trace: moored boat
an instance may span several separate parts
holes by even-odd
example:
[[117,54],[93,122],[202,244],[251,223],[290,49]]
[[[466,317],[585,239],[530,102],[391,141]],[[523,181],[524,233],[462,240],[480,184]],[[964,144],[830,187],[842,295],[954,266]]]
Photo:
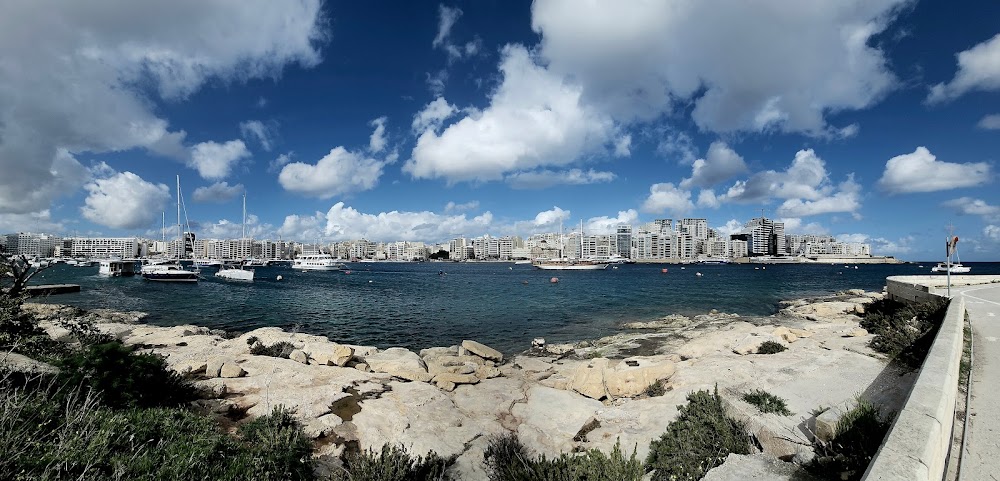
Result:
[[605,270],[609,264],[608,262],[580,259],[550,259],[548,260],[537,260],[532,264],[535,268],[543,270]]
[[300,270],[318,270],[329,271],[340,270],[343,265],[329,254],[311,254],[297,257],[293,262],[293,269]]

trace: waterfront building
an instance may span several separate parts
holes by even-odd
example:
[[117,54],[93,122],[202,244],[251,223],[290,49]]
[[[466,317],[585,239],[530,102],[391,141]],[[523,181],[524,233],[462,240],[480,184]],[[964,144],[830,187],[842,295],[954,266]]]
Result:
[[24,233],[20,233],[10,234],[6,235],[6,248],[9,253],[15,255],[23,255],[29,257],[52,257],[57,246],[62,246],[62,238],[46,234]]
[[729,256],[733,258],[741,258],[749,256],[748,246],[748,242],[745,240],[733,239],[728,240],[729,248]]
[[114,257],[125,259],[135,258],[143,255],[142,248],[145,244],[136,237],[116,238],[86,238],[79,237],[68,239],[70,246],[68,254],[73,257],[81,257],[102,259],[106,259]]
[[787,251],[785,245],[784,223],[762,217],[752,219],[745,224],[744,232],[747,236],[749,255],[756,256],[768,255],[772,256],[779,255],[785,255]]
[[631,256],[632,238],[632,226],[628,224],[619,224],[616,226],[615,241],[615,253],[620,256],[627,258]]
[[468,259],[467,246],[467,240],[463,237],[459,237],[450,241],[448,249],[450,260],[459,260],[459,261]]
[[704,254],[709,257],[718,258],[730,257],[730,243],[723,239],[713,238],[704,242]]

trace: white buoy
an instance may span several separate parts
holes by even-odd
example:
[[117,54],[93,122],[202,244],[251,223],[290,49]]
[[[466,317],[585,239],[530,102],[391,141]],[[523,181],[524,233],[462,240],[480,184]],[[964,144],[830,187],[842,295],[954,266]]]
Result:
[[699,277],[703,276],[703,274],[699,272],[696,272],[696,276]]
[[281,281],[283,278],[283,276],[282,275],[278,275],[276,278],[277,281]]
[[552,277],[550,280],[550,283],[558,283],[559,281],[560,280],[556,277]]

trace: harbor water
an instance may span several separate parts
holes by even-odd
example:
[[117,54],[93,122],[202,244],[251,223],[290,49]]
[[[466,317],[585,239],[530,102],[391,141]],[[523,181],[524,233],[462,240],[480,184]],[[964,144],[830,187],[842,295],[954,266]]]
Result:
[[[136,277],[100,277],[96,267],[76,267],[60,264],[37,275],[33,284],[81,284],[81,292],[54,296],[34,301],[149,313],[144,322],[166,326],[189,324],[240,332],[267,326],[326,336],[337,342],[383,347],[398,346],[414,349],[458,344],[464,339],[473,339],[509,353],[527,350],[533,337],[543,337],[550,343],[592,339],[615,333],[623,322],[652,320],[669,314],[699,315],[712,309],[747,316],[765,316],[778,312],[780,300],[826,295],[853,288],[880,291],[889,275],[927,275],[934,263],[889,265],[710,265],[670,265],[648,264],[621,265],[598,271],[544,271],[510,263],[348,263],[350,271],[300,272],[285,266],[260,267],[252,284],[215,279],[213,268],[203,269],[203,281],[190,284],[156,283]],[[969,263],[973,274],[1000,274],[1000,263]]]

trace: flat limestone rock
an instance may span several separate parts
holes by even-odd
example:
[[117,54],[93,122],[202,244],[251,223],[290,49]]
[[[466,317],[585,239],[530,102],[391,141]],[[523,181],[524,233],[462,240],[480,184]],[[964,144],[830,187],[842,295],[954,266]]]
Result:
[[462,348],[485,359],[492,360],[498,362],[502,362],[503,358],[503,354],[501,352],[475,341],[467,340],[462,341]]
[[308,364],[308,355],[304,351],[296,349],[289,354],[289,358],[294,361],[298,362],[302,364]]
[[378,372],[385,373],[408,380],[425,382],[431,379],[425,364],[417,354],[403,348],[390,348],[380,352],[366,356],[364,360],[373,372]]
[[744,455],[730,454],[723,464],[708,471],[701,481],[813,481],[817,479],[793,463],[787,463],[774,458],[759,454],[753,455]]
[[[669,361],[654,362],[641,358],[625,359],[611,369],[606,369],[604,373],[604,382],[608,393],[614,397],[632,397],[642,393],[651,385],[662,380],[669,379],[674,373],[676,369],[674,363]],[[628,361],[632,361],[637,366],[631,366]]]
[[219,377],[226,378],[237,378],[245,376],[247,373],[243,368],[234,362],[226,362],[221,366],[220,371]]
[[43,362],[35,360],[26,356],[15,353],[9,352],[0,354],[0,368],[11,371],[32,374],[54,374],[59,372],[59,368]]
[[605,384],[604,373],[610,362],[605,358],[596,358],[587,363],[580,364],[572,374],[572,389],[581,394],[592,399],[598,400],[603,399],[609,396],[608,390]]
[[573,392],[535,385],[527,390],[527,402],[515,404],[510,413],[520,421],[517,431],[519,437],[527,447],[537,453],[552,456],[571,451],[574,446],[573,438],[604,406],[601,402],[581,396]]

